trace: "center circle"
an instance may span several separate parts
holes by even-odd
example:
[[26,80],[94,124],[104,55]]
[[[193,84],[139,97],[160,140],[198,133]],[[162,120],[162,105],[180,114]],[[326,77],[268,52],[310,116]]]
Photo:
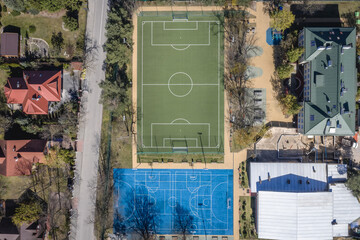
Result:
[[187,73],[181,72],[176,72],[178,73],[174,73],[169,79],[168,84],[168,88],[169,90],[174,96],[179,97],[184,97],[186,96],[192,91],[193,87],[193,82],[191,78]]

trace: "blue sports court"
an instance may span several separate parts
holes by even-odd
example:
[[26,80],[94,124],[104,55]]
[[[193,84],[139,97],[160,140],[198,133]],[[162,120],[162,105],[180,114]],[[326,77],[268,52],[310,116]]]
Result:
[[[114,213],[116,209],[123,217],[123,223],[126,227],[126,222],[131,220],[132,216],[131,211],[128,211],[127,206],[132,198],[146,195],[155,205],[160,219],[157,234],[174,234],[174,214],[175,206],[179,205],[187,211],[193,216],[193,220],[190,232],[195,235],[233,235],[233,170],[206,170],[158,169],[114,169]],[[115,217],[114,226],[117,221]]]

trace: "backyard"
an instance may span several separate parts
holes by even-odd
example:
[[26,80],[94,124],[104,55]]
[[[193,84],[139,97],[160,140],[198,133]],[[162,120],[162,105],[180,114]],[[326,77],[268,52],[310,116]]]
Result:
[[[28,37],[44,39],[51,47],[51,37],[53,33],[61,32],[64,39],[64,43],[73,45],[75,47],[77,41],[81,35],[85,33],[86,15],[86,10],[84,6],[80,8],[78,17],[79,25],[79,29],[74,31],[65,30],[62,26],[63,22],[61,17],[65,15],[65,10],[60,11],[55,13],[41,12],[37,15],[27,14],[22,13],[22,14],[18,16],[14,16],[8,12],[2,13],[1,23],[5,30],[9,29],[9,31],[20,31],[21,36],[22,46],[24,46],[24,39]],[[35,26],[35,29],[30,30],[30,26]]]

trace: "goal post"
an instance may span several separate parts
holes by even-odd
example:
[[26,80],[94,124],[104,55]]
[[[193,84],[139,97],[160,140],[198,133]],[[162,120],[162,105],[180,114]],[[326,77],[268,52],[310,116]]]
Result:
[[172,15],[173,21],[188,21],[188,13],[186,12],[173,12]]

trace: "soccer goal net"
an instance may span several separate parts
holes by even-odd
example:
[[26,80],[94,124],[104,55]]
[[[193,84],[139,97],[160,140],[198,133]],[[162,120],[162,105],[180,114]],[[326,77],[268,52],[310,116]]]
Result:
[[173,17],[173,21],[187,21],[188,19],[188,14],[186,13],[179,13],[173,12],[172,17]]

